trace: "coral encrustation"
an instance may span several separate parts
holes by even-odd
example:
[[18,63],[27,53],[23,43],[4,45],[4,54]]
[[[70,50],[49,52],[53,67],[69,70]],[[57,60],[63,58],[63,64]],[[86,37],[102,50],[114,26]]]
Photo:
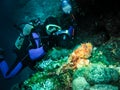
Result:
[[90,63],[88,59],[91,55],[92,49],[93,47],[91,43],[84,43],[80,45],[77,49],[72,52],[72,55],[71,53],[68,59],[68,62],[62,66],[59,70],[59,74],[61,71],[64,71],[68,69],[70,69],[75,70],[83,66],[89,65]]

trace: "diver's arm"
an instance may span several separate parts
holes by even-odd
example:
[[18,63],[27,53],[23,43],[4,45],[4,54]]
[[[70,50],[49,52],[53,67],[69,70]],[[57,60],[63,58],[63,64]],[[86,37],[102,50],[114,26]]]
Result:
[[34,27],[33,26],[32,24],[26,24],[23,29],[23,30],[22,34],[21,32],[17,39],[15,43],[15,47],[19,50],[20,50],[23,44],[25,37],[29,35]]
[[32,60],[33,61],[38,59],[45,55],[45,53],[46,53],[44,48],[41,44],[40,35],[37,33],[33,32],[32,35],[33,40],[34,38],[34,42],[36,47],[29,50],[28,49],[28,53],[31,61]]

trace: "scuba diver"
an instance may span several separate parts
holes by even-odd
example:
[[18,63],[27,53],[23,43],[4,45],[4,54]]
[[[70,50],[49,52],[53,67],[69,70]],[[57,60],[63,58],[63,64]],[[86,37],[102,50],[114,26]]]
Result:
[[9,68],[7,62],[5,60],[5,53],[3,49],[0,49],[0,69],[2,73],[4,78],[8,79],[13,77],[24,68],[27,66],[33,68],[33,65],[45,55],[48,50],[55,46],[66,47],[67,45],[67,47],[71,45],[71,44],[67,42],[71,42],[72,38],[74,34],[74,29],[71,25],[67,30],[62,30],[62,29],[58,24],[57,20],[53,17],[48,17],[42,26],[41,23],[39,19],[29,21],[31,22],[29,23],[24,25],[24,27],[22,29],[22,34],[21,32],[15,43],[15,47],[14,52],[15,52],[17,57],[16,60],[15,64],[13,64],[11,68]]

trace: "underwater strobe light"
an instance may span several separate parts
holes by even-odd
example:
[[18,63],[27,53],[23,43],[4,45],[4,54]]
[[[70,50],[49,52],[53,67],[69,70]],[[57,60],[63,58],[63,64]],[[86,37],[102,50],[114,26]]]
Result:
[[70,14],[72,10],[72,7],[69,0],[61,0],[61,4],[63,12],[66,14]]

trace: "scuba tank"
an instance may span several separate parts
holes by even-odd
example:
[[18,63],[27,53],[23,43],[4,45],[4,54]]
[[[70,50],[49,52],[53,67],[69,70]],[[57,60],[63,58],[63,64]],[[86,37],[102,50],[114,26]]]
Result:
[[[19,50],[20,50],[23,44],[25,37],[24,33],[31,33],[30,32],[31,30],[29,29],[33,29],[33,26],[29,24],[26,24],[23,29],[23,33],[20,33],[20,34],[15,43],[16,48]],[[25,32],[25,31],[26,31],[27,32]]]

